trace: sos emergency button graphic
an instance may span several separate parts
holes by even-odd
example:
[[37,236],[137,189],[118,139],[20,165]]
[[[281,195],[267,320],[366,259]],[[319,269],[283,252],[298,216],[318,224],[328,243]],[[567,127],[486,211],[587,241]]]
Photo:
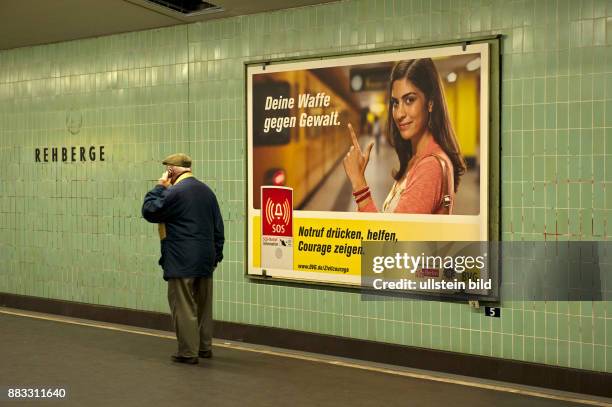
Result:
[[261,252],[261,264],[262,268],[293,270],[293,192],[292,188],[272,186],[261,186],[261,192],[262,211],[261,216],[262,221]]

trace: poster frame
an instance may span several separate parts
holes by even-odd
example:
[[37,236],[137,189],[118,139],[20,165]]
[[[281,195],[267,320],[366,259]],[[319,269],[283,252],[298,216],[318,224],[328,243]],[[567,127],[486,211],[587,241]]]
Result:
[[[244,206],[246,220],[244,224],[244,274],[251,282],[262,282],[285,286],[313,286],[320,288],[353,292],[365,290],[363,286],[335,282],[306,280],[302,278],[276,277],[266,276],[265,269],[262,275],[249,274],[250,262],[250,255],[249,250],[251,237],[249,227],[249,192],[252,187],[249,181],[249,168],[252,158],[248,154],[248,91],[248,73],[249,67],[260,65],[264,68],[269,65],[296,62],[304,62],[337,58],[419,50],[457,46],[466,46],[472,44],[489,44],[489,91],[488,100],[489,104],[488,137],[489,180],[488,189],[488,220],[487,231],[488,241],[501,241],[501,235],[501,111],[501,42],[502,34],[482,36],[456,40],[442,41],[414,44],[342,51],[338,52],[283,56],[265,59],[248,59],[244,61],[244,131],[245,135],[244,139],[245,163],[243,170],[245,179]],[[432,299],[443,299],[451,301],[461,301],[465,299],[474,299],[473,294],[464,296],[442,297],[432,298],[424,294],[423,298]],[[499,265],[502,259],[498,259]],[[499,275],[501,280],[501,269]]]

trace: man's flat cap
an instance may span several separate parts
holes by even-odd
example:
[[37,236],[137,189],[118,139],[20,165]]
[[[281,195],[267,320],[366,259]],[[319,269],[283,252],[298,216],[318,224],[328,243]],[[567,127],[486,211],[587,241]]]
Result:
[[192,163],[192,159],[188,155],[181,153],[177,153],[168,156],[163,160],[162,165],[170,165],[180,167],[190,168]]

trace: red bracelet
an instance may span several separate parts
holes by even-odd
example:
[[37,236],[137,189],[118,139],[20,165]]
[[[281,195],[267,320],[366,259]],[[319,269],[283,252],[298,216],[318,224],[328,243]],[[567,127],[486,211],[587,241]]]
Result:
[[353,196],[357,197],[358,196],[364,193],[369,190],[369,186],[367,186],[362,189],[358,191],[353,192]]
[[357,204],[365,200],[370,197],[371,197],[371,193],[368,191],[367,193],[356,199],[356,202]]
[[370,193],[369,189],[368,191],[365,191],[365,193],[363,193],[357,196],[354,196],[354,198],[356,201],[361,199],[361,198],[366,196],[366,195]]

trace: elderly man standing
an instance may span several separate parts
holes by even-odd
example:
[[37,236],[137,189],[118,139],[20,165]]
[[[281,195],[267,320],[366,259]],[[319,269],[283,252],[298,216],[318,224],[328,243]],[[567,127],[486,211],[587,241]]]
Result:
[[146,194],[142,208],[142,215],[149,222],[158,223],[161,242],[161,256],[159,263],[163,270],[163,277],[168,283],[168,297],[174,327],[178,342],[178,353],[172,356],[173,362],[192,364],[198,364],[198,357],[208,358],[212,357],[212,276],[214,270],[223,257],[224,233],[224,225],[217,199],[212,190],[204,183],[196,179],[191,172],[191,157],[180,153],[169,156],[162,162],[167,168],[155,187]]

